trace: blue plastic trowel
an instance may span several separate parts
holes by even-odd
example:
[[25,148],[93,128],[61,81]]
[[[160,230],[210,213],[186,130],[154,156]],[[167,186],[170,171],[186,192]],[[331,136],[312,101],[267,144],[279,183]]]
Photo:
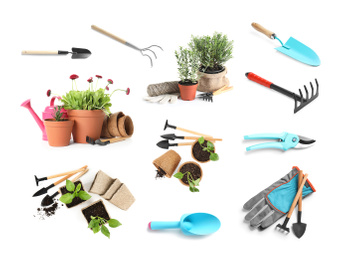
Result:
[[181,229],[184,234],[189,236],[196,235],[207,235],[211,234],[215,232],[219,229],[221,225],[220,220],[216,217],[210,214],[206,213],[194,213],[190,214],[185,214],[181,217],[180,221],[153,221],[149,223],[149,227],[151,230],[172,229]]
[[288,40],[285,44],[276,36],[276,34],[260,25],[256,23],[252,23],[252,27],[258,31],[264,34],[268,37],[272,39],[276,39],[280,42],[282,46],[280,47],[274,48],[277,50],[282,53],[291,57],[292,58],[309,65],[314,66],[319,66],[320,64],[320,60],[318,56],[312,49],[295,39],[296,38],[290,37]]

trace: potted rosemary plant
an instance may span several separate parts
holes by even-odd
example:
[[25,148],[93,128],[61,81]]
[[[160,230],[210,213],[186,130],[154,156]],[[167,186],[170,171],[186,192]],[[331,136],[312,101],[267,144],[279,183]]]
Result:
[[232,58],[233,41],[229,41],[227,35],[223,35],[222,33],[214,32],[213,36],[191,36],[191,41],[189,44],[190,48],[196,53],[199,58],[200,62],[199,67],[199,74],[200,78],[199,81],[198,90],[204,92],[213,92],[229,84],[229,80],[226,77],[227,70],[224,65],[228,60]]
[[[62,97],[62,101],[70,119],[75,121],[72,133],[74,142],[81,143],[86,143],[86,135],[96,140],[100,138],[104,116],[110,114],[111,101],[111,97],[116,90],[124,91],[128,95],[130,91],[129,87],[127,90],[118,89],[113,90],[110,94],[106,93],[109,89],[109,85],[114,83],[111,79],[108,79],[108,83],[105,88],[101,88],[97,89],[97,85],[93,89],[93,78],[91,77],[87,80],[89,84],[89,89],[82,91],[77,90],[77,87],[75,81],[78,77],[75,73],[69,77],[72,81],[72,90],[67,93]],[[98,80],[103,77],[96,75],[98,85]],[[75,84],[75,90],[73,89]]]
[[186,101],[190,101],[195,99],[197,89],[198,85],[198,76],[199,60],[197,55],[195,51],[187,48],[179,47],[179,51],[175,51],[175,55],[177,59],[178,69],[179,76],[180,80],[178,83],[179,90],[180,88],[181,99]]

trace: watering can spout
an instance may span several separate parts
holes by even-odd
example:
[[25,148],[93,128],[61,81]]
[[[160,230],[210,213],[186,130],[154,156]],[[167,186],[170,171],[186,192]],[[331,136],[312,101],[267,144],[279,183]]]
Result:
[[47,140],[47,138],[44,125],[43,122],[38,116],[32,108],[30,99],[29,99],[25,101],[20,105],[23,107],[27,108],[33,117],[40,128],[43,134],[43,140]]

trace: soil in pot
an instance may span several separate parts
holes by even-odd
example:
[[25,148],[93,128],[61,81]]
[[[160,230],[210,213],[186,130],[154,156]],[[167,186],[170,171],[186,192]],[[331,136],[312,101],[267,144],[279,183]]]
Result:
[[[66,205],[67,208],[71,208],[75,206],[84,202],[85,202],[85,201],[78,197],[75,197],[71,203],[67,204]],[[60,188],[61,194],[63,195],[67,193],[71,193],[66,189],[66,186],[64,186]],[[80,190],[84,191],[84,188],[81,182],[79,181],[77,181],[75,182],[74,183],[74,184],[76,188],[79,183],[81,184],[81,188]]]
[[183,82],[182,84],[181,80],[179,83],[178,81],[178,86],[180,91],[181,99],[185,101],[191,101],[195,99],[196,93],[198,87],[198,83],[187,82]]
[[88,207],[83,209],[82,212],[86,219],[88,223],[91,221],[91,216],[95,217],[97,216],[103,218],[107,220],[110,220],[110,217],[104,205],[101,200],[96,203]]
[[201,68],[199,70],[204,73],[213,74],[219,73],[225,70],[225,67],[224,67],[220,65],[217,65],[213,68],[208,67],[206,70],[205,67],[201,66]]
[[[210,160],[210,153],[207,151],[203,151],[203,149],[201,145],[200,145],[198,141],[192,146],[192,154],[195,160],[199,161],[200,162],[206,162]],[[204,147],[207,147],[207,141],[205,140],[203,144]]]
[[184,184],[189,185],[187,178],[187,174],[184,173],[189,172],[190,172],[194,180],[198,180],[196,179],[201,178],[202,173],[201,172],[201,168],[197,165],[193,163],[186,163],[181,167],[179,171],[185,174],[183,178],[181,180]]

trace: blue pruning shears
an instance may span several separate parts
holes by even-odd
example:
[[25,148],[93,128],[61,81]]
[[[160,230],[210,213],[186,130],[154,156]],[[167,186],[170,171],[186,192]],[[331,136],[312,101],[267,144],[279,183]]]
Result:
[[285,132],[278,134],[261,134],[245,135],[244,138],[245,140],[264,139],[275,139],[278,141],[276,142],[269,142],[253,145],[246,148],[246,151],[249,151],[258,149],[262,149],[271,148],[280,149],[286,151],[290,149],[291,148],[304,148],[309,146],[315,143],[315,140],[310,138],[305,137],[298,135]]

